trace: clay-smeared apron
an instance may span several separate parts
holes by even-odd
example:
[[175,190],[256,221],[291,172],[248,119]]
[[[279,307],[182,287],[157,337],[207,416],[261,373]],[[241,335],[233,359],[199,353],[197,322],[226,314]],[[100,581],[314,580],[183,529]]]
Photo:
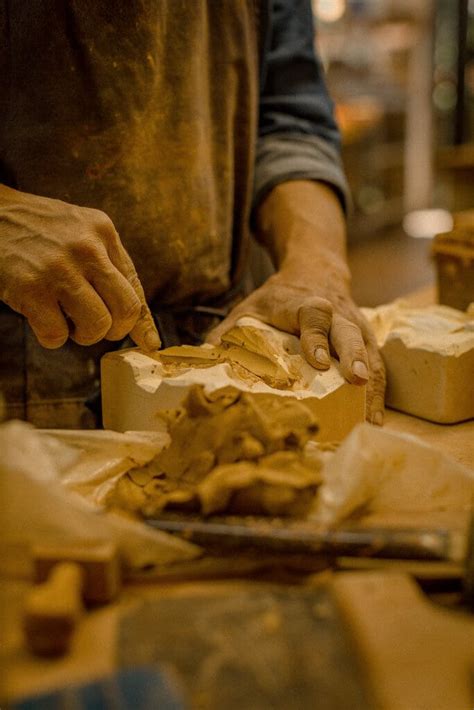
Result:
[[[254,0],[130,0],[126,3],[102,0],[71,0],[67,2],[11,0],[0,6],[1,47],[0,52],[0,180],[16,189],[104,210],[112,219],[137,268],[149,301],[159,305],[203,302],[226,291],[239,276],[248,237],[258,103],[258,35]],[[111,344],[83,348],[70,343],[55,352],[42,349],[23,320],[5,308],[0,314],[1,377],[10,415],[21,416],[40,426],[88,426],[94,424],[81,403],[98,383],[98,358]]]

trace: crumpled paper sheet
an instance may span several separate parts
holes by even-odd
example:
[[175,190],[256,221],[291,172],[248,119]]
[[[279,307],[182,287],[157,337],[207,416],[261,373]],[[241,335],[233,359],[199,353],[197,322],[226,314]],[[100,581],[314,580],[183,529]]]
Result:
[[[83,497],[85,490],[97,488],[104,490],[133,465],[145,463],[153,457],[164,443],[142,435],[124,435],[111,432],[59,432],[57,436],[35,430],[32,426],[18,421],[10,421],[0,427],[0,572],[13,576],[29,574],[29,547],[36,542],[88,543],[98,541],[111,540],[117,543],[128,571],[148,569],[154,566],[197,557],[201,553],[198,547],[119,515],[103,512],[97,501],[101,497],[92,495],[90,501]],[[86,455],[90,447],[92,454],[90,458]]]
[[309,518],[324,526],[333,526],[361,509],[368,513],[383,512],[420,512],[444,510],[470,510],[474,497],[474,472],[438,450],[427,445],[416,437],[379,428],[365,423],[356,426],[323,468],[323,480]]

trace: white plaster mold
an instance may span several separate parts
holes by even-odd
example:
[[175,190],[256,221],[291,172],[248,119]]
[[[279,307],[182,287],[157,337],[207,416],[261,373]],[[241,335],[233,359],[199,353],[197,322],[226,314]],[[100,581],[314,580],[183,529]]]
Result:
[[227,336],[221,346],[204,345],[199,347],[183,346],[158,352],[151,356],[137,349],[123,350],[107,354],[102,360],[102,394],[104,427],[118,431],[162,430],[164,425],[160,413],[178,408],[193,385],[202,385],[206,393],[216,393],[224,388],[246,392],[262,405],[269,396],[283,405],[287,397],[303,400],[318,421],[319,429],[316,439],[322,441],[341,441],[355,425],[365,420],[365,388],[347,383],[340,372],[338,364],[334,359],[329,370],[319,371],[310,366],[301,354],[298,338],[279,331],[252,318],[242,318]]

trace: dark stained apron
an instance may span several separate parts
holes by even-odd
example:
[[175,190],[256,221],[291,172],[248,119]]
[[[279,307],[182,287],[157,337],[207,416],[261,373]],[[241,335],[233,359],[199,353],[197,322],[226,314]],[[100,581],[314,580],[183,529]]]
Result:
[[[17,189],[103,210],[110,216],[135,264],[149,301],[162,309],[168,305],[205,303],[223,294],[239,279],[248,238],[258,103],[258,35],[254,0],[129,0],[125,3],[102,0],[27,0],[11,0],[0,5],[0,181]],[[0,314],[0,376],[9,414],[25,418],[40,426],[95,426],[82,402],[98,384],[99,355],[114,346],[106,342],[86,349],[70,343],[55,352],[42,349],[23,320],[5,308]]]

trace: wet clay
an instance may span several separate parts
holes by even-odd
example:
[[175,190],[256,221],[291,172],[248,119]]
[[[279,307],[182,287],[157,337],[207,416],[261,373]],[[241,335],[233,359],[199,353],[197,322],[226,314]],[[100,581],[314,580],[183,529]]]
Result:
[[317,424],[311,411],[300,401],[293,399],[276,400],[270,397],[256,402],[246,393],[229,390],[207,395],[203,387],[195,386],[190,391],[182,407],[164,414],[171,439],[171,444],[146,467],[129,473],[121,478],[108,501],[108,505],[150,516],[158,514],[165,509],[189,510],[203,513],[228,512],[280,515],[298,515],[309,509],[320,480],[321,461],[313,450],[307,455],[303,450],[317,430]]
[[175,374],[187,367],[205,367],[225,362],[229,363],[238,377],[248,382],[255,382],[261,380],[273,388],[285,389],[305,386],[305,364],[297,348],[294,337],[251,318],[241,318],[235,326],[222,336],[222,343],[217,346],[192,346],[184,345],[163,350],[157,353],[166,374]]
[[148,407],[149,425],[167,430],[171,443],[144,468],[131,471],[120,479],[108,501],[109,506],[151,518],[166,510],[190,511],[203,514],[228,513],[303,516],[309,510],[320,481],[320,472],[324,455],[316,443],[320,427],[319,407],[326,430],[325,441],[341,440],[357,419],[363,420],[364,391],[346,383],[335,366],[323,374],[312,368],[302,356],[298,338],[250,318],[243,318],[223,337],[220,346],[184,346],[169,348],[152,356],[135,351],[110,354],[104,361],[103,386],[105,407],[123,419],[124,409],[130,409],[130,424],[135,429],[144,409]]

